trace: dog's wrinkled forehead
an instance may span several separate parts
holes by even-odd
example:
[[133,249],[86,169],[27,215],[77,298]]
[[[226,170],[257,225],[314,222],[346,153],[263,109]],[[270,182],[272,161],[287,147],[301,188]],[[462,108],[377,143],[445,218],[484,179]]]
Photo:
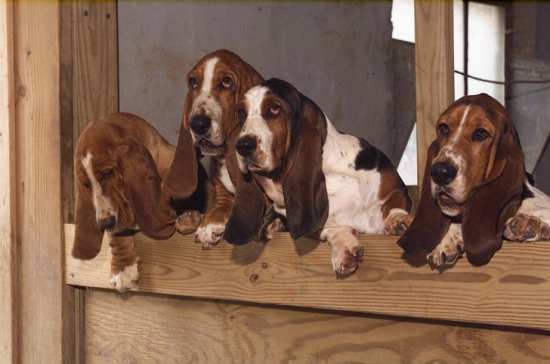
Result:
[[246,92],[245,97],[245,103],[247,107],[248,111],[248,117],[257,116],[261,116],[262,112],[262,106],[266,97],[269,92],[269,89],[263,86],[259,85],[252,88]]
[[190,83],[189,88],[198,88],[200,92],[199,95],[208,95],[212,90],[213,83],[215,76],[217,67],[220,61],[219,57],[208,57],[203,59],[190,71],[188,76]]
[[494,126],[496,130],[504,130],[507,126],[506,112],[504,108],[497,100],[486,94],[481,94],[477,95],[471,95],[462,97],[449,106],[443,113],[440,118],[440,120],[455,120],[459,122],[461,121],[466,124],[474,123],[475,121],[483,118]]

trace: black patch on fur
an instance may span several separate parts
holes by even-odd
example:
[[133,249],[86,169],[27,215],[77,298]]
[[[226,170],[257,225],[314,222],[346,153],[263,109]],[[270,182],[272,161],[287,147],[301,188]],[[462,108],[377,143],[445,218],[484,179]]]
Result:
[[361,150],[357,155],[355,161],[355,170],[371,170],[376,168],[378,172],[388,168],[393,168],[393,164],[385,154],[373,146],[365,140],[361,138],[359,138]]
[[198,181],[197,188],[194,193],[190,196],[186,198],[182,199],[171,199],[170,205],[174,210],[178,216],[184,212],[188,210],[195,210],[204,213],[207,207],[207,192],[208,194],[207,188],[208,178],[207,173],[201,163],[198,163],[197,173],[198,175]]
[[286,230],[286,217],[282,215],[275,211],[273,207],[271,207],[264,216],[263,219],[262,224],[258,233],[258,238],[257,236],[258,241],[265,242],[263,241],[268,241],[267,234],[267,229],[272,222],[278,218],[280,219],[285,226],[285,232]]
[[535,181],[534,176],[530,173],[526,172],[526,176],[529,183],[530,184],[533,186],[535,186]]
[[534,196],[534,195],[530,189],[529,191],[529,189],[525,183],[524,182],[523,188],[522,195],[521,199],[524,200],[524,199],[533,198]]

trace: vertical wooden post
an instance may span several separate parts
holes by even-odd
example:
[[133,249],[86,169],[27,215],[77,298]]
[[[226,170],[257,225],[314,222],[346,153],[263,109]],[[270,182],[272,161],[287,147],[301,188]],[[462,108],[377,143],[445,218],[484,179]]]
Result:
[[15,122],[14,97],[13,46],[13,2],[3,0],[0,4],[0,163],[1,167],[0,172],[0,328],[0,352],[4,363],[17,363],[18,359],[17,352],[17,295],[16,291],[17,269],[16,249],[17,245],[16,231],[15,168]]
[[72,301],[63,279],[63,238],[61,202],[60,114],[59,93],[60,74],[59,29],[59,1],[35,2],[12,2],[14,14],[13,32],[14,44],[15,99],[15,158],[17,169],[15,190],[17,203],[18,273],[17,295],[18,299],[18,361],[24,363],[74,363],[74,345],[64,334],[64,329],[73,312]]
[[418,171],[418,184],[421,188],[429,144],[435,139],[435,124],[440,114],[454,100],[454,64],[453,41],[453,1],[415,1],[415,39],[416,87],[416,117],[417,139]]
[[[61,82],[60,96],[61,104],[61,120],[62,196],[64,223],[74,223],[73,157],[74,151],[79,135],[88,123],[110,113],[118,111],[118,44],[117,21],[117,0],[99,1],[75,0],[61,3],[61,42],[60,46]],[[65,333],[66,341],[74,344],[74,359],[66,362],[73,364],[85,362],[85,335],[86,297],[85,290],[80,288],[69,288],[68,300],[72,301],[73,313],[67,316]]]

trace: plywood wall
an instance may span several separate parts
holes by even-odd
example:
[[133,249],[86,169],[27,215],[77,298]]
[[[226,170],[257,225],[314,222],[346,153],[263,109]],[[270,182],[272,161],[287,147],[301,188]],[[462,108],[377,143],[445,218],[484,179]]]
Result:
[[[235,51],[251,63],[267,78],[274,76],[287,79],[317,102],[339,129],[364,137],[387,153],[394,162],[398,161],[407,136],[398,141],[395,137],[391,31],[391,2],[321,2],[317,3],[269,2],[217,2],[213,3],[193,2],[161,2],[147,1],[137,2],[121,0],[119,6],[120,109],[126,111],[135,112],[152,121],[169,140],[175,143],[186,87],[186,73],[202,55],[219,48],[227,48]],[[410,124],[404,127],[410,132]]]
[[249,305],[242,305],[223,302],[134,294],[122,297],[112,293],[88,289],[86,296],[89,306],[87,314],[87,364],[120,363],[302,363],[491,363],[550,363],[550,337],[532,333],[521,333],[439,324],[429,324],[416,321],[401,321],[361,315],[337,314],[324,311],[301,310]]

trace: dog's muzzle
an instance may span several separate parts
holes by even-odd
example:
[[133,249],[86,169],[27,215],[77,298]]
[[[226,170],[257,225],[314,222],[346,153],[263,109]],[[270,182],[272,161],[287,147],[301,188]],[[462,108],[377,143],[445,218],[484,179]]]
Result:
[[109,216],[109,217],[99,220],[98,223],[99,228],[103,231],[108,230],[106,231],[110,231],[114,229],[116,225],[116,217],[114,216]]
[[198,114],[200,115],[194,115],[191,120],[190,123],[190,127],[192,132],[197,136],[201,136],[201,137],[206,135],[210,129],[212,125],[212,122],[210,117],[206,115]]
[[236,148],[238,153],[243,157],[250,157],[255,151],[257,147],[257,138],[251,135],[246,135],[244,136],[239,138],[236,144]]

